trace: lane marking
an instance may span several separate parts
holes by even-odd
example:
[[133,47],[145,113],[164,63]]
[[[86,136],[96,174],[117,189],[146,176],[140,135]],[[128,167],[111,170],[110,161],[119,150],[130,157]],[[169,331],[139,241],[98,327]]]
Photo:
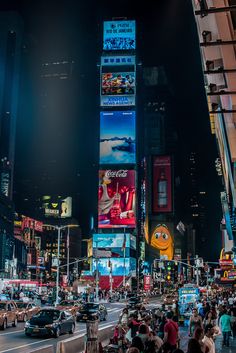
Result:
[[[15,350],[21,349],[26,347],[44,342],[51,340],[55,340],[55,338],[47,338],[49,339],[45,339],[38,341],[34,342],[19,346],[15,346],[14,348],[5,349],[4,351],[0,351],[0,353],[9,352]],[[113,321],[105,323],[101,323],[99,327],[98,331],[101,330],[111,327],[113,327],[113,324],[118,322],[117,321],[116,319],[115,321]],[[86,330],[87,329],[79,329],[75,331],[75,333],[80,332],[80,333],[81,334],[77,335],[73,337],[78,337],[78,338],[83,337]],[[1,336],[10,334],[18,332],[24,332],[24,330],[19,330],[21,331],[16,331],[3,334],[0,335]],[[72,334],[68,339],[72,338],[73,336]],[[55,342],[63,341],[64,340],[59,340]],[[82,330],[83,333],[81,333]]]
[[0,333],[0,337],[3,336],[13,334],[13,333],[24,332],[24,330],[20,330],[16,331],[13,331],[1,334]]
[[[22,345],[23,346],[18,346],[13,348],[7,349],[3,351],[0,351],[0,353],[8,352],[14,350],[23,348],[33,345],[37,344],[42,343],[42,340],[28,344]],[[54,338],[50,338],[48,339],[44,339],[43,342],[51,340],[55,339]]]

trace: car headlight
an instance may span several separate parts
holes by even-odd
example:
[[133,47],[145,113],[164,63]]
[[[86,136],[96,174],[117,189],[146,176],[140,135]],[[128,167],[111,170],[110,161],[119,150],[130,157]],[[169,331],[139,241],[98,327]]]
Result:
[[54,327],[58,324],[56,323],[52,323],[54,324],[49,324],[45,325],[45,328],[56,328]]
[[25,324],[25,328],[31,327],[30,326],[30,322],[28,320]]

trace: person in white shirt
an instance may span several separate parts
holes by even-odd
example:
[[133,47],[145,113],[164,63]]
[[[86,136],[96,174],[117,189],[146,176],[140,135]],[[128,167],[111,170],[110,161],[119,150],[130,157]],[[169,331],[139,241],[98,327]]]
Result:
[[234,302],[234,299],[231,295],[228,299],[228,302],[229,306],[233,306]]
[[213,339],[214,331],[213,325],[209,324],[205,326],[205,333],[204,337],[202,341],[207,347],[208,349],[208,353],[216,353],[215,348],[215,344]]

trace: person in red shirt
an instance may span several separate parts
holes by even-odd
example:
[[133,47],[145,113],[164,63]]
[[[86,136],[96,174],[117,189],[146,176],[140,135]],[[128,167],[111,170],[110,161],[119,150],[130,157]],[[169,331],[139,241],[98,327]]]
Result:
[[179,339],[179,333],[178,324],[172,320],[173,316],[173,314],[172,312],[168,312],[166,316],[167,318],[167,322],[164,327],[164,340],[162,341],[169,343],[171,347],[171,351],[174,351],[177,347],[177,343]]

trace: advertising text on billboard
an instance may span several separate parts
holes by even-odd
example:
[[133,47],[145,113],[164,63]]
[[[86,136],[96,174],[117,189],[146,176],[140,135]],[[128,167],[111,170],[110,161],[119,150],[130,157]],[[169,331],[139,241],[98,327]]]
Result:
[[136,46],[135,39],[135,23],[134,19],[129,21],[104,21],[103,42],[103,49],[106,50],[134,50]]
[[101,65],[104,66],[121,66],[135,65],[135,56],[119,55],[115,55],[117,56],[102,56],[101,59]]
[[43,196],[43,204],[44,214],[46,217],[59,218],[68,218],[72,216],[72,198],[70,197],[62,198],[64,197],[58,196],[54,197],[50,196]]

